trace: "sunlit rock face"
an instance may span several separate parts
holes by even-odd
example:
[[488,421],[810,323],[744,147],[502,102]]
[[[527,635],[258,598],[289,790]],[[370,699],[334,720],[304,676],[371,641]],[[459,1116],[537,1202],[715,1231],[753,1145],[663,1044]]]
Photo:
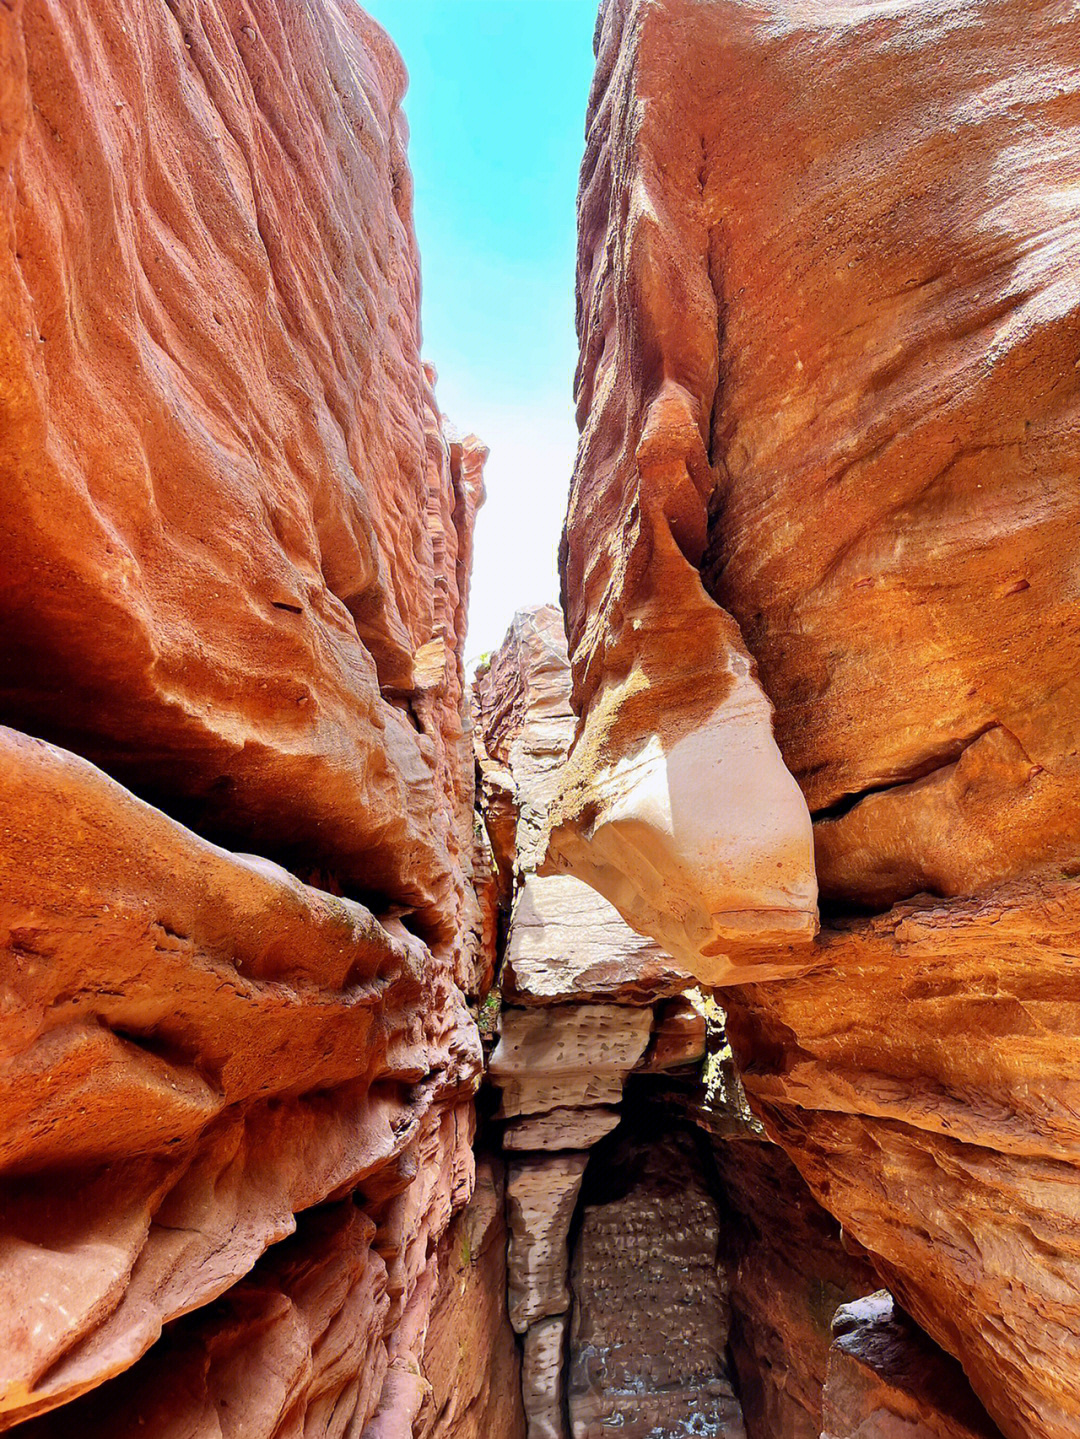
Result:
[[[1080,847],[1074,532],[1079,514],[1080,401],[1074,375],[1080,322],[1080,224],[1071,183],[1080,152],[1079,19],[1055,3],[856,6],[775,1],[757,10],[733,4],[640,6],[634,12],[669,62],[670,89],[654,68],[650,79],[680,117],[672,132],[701,170],[696,204],[714,247],[713,276],[722,309],[719,399],[712,412],[711,454],[721,476],[711,504],[706,586],[737,620],[774,708],[777,740],[815,815],[821,893],[879,908],[921,890],[960,895],[1047,862],[1074,857]],[[688,83],[682,57],[694,53],[702,79]]]
[[[628,920],[714,980],[731,985],[731,1039],[753,1108],[906,1311],[957,1361],[1001,1432],[1019,1439],[1066,1439],[1080,1428],[1080,1275],[1076,1273],[1077,1167],[1070,1074],[1076,1034],[1069,977],[1077,947],[1079,636],[1075,598],[1080,237],[1071,190],[1080,147],[1077,13],[1052,3],[810,5],[798,0],[610,0],[602,8],[580,207],[578,392],[582,439],[561,559],[580,732],[552,829],[552,860],[606,891]],[[812,915],[812,868],[788,864],[798,826],[779,798],[792,775],[813,815],[825,929],[814,944],[791,942],[763,914]],[[750,893],[770,867],[787,900],[717,901],[734,877]],[[756,916],[743,949],[711,917],[732,910]],[[719,784],[728,761],[755,801],[725,808]],[[766,766],[769,704],[784,768]],[[670,759],[693,737],[685,774]]]
[[[2,638],[0,700],[6,722],[76,750],[222,840],[296,864],[323,865],[352,887],[416,909],[430,932],[450,938],[463,885],[444,752],[461,734],[452,616],[460,594],[454,514],[468,499],[447,482],[447,455],[429,380],[418,357],[418,271],[402,110],[405,70],[386,35],[348,0],[323,0],[297,17],[281,0],[222,0],[206,6],[36,0],[4,7],[3,178],[5,242],[0,252],[0,319],[4,357]],[[479,477],[466,465],[461,487]]]
[[[400,104],[405,72],[388,38],[352,3],[18,1],[0,8],[0,138],[4,241],[0,248],[0,535],[0,809],[0,1425],[43,1435],[274,1436],[352,1434],[395,1439],[432,1416],[424,1347],[445,1228],[473,1187],[473,1101],[482,1054],[465,1002],[492,967],[473,890],[473,768],[461,663],[473,515],[482,497],[483,445],[446,438],[418,347],[418,276]],[[499,1346],[498,1328],[479,1326],[477,1342]]]
[[688,32],[717,18],[712,6],[604,5],[579,202],[578,322],[581,351],[577,380],[578,417],[582,432],[563,545],[563,592],[574,677],[574,703],[583,721],[550,823],[549,868],[565,870],[597,887],[631,923],[707,982],[726,982],[762,943],[812,937],[817,919],[810,815],[773,739],[770,707],[736,623],[705,592],[699,571],[708,536],[707,505],[720,483],[709,431],[720,378],[718,260],[697,175],[704,165],[685,63],[696,42]]

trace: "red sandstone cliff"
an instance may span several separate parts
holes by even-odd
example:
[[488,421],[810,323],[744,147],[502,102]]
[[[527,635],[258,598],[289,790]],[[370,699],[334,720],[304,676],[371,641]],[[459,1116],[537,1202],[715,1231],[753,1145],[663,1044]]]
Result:
[[[554,809],[551,862],[595,884],[627,917],[712,982],[754,981],[724,997],[751,1105],[906,1309],[959,1362],[1002,1432],[1017,1439],[1066,1439],[1080,1428],[1079,1136],[1072,1073],[1079,1030],[1070,977],[1080,936],[1077,616],[1072,542],[1079,510],[1080,235],[1073,184],[1080,148],[1077,13],[1053,0],[856,6],[795,0],[609,0],[602,6],[580,202],[578,398],[582,435],[561,560],[580,727],[564,793]],[[888,1343],[840,1354],[834,1394],[857,1392]],[[825,904],[819,940],[806,943],[816,872]],[[833,1404],[829,1433],[850,1430]]]
[[298,6],[275,0],[16,0],[0,7],[0,408],[0,720],[0,1041],[0,1428],[37,1415],[27,1434],[406,1435],[428,1402],[424,1341],[450,1214],[469,1197],[479,1041],[463,997],[484,967],[471,888],[473,776],[461,661],[471,544],[484,450],[474,439],[448,444],[419,352],[418,273],[402,112],[403,66],[386,36],[348,0]]

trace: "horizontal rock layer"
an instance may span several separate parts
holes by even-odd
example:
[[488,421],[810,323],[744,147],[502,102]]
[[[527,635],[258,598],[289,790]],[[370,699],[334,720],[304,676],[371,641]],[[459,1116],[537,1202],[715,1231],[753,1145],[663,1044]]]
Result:
[[504,1010],[500,1038],[489,1065],[490,1078],[502,1091],[500,1113],[507,1117],[536,1114],[556,1108],[614,1104],[619,1102],[625,1077],[646,1051],[652,1026],[652,1010],[616,1005],[564,1005],[542,1010]]
[[795,1160],[811,1188],[867,1251],[891,1292],[941,1346],[960,1359],[974,1389],[1006,1435],[1063,1438],[1080,1423],[1080,1254],[1076,1242],[1080,1133],[1071,1058],[1080,1030],[1073,976],[1080,935],[1080,883],[1055,873],[1011,883],[979,899],[901,904],[887,915],[822,933],[821,968],[799,979],[728,992],[729,1032],[750,1101]]

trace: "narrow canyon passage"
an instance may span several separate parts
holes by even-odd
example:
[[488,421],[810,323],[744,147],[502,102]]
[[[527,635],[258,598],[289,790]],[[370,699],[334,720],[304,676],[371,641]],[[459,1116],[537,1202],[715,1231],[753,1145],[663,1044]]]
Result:
[[559,607],[523,592],[504,640],[476,665],[466,662],[475,530],[488,447],[443,416],[424,346],[402,56],[355,0],[4,0],[0,5],[0,537],[0,1430],[45,1439],[1080,1439],[1080,631],[1075,538],[1080,517],[1080,11],[1061,0],[601,0],[581,157],[576,272],[578,461],[545,482],[567,496]]

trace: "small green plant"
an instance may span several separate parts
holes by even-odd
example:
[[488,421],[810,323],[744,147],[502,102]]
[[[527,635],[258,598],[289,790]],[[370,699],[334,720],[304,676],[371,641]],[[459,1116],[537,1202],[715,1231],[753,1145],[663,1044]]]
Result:
[[477,1022],[482,1035],[487,1037],[492,1035],[496,1032],[501,1005],[501,992],[497,987],[493,987],[484,998],[479,1009]]

